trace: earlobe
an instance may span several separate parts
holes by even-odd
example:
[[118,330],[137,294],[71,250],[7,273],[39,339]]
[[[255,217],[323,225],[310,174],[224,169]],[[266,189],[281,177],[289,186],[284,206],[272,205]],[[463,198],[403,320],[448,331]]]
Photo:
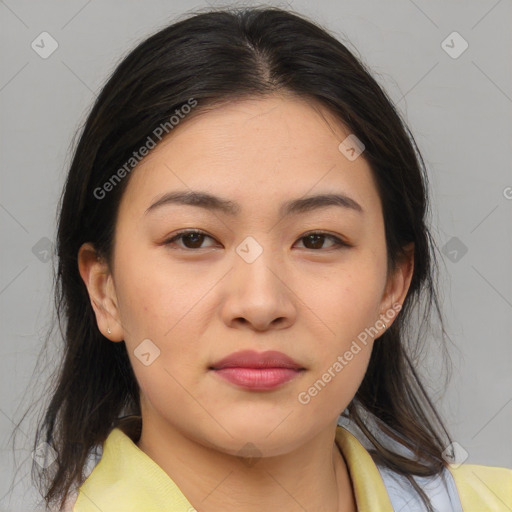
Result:
[[98,328],[103,335],[112,341],[116,342],[124,340],[124,332],[120,320],[117,304],[117,300],[111,274],[107,263],[99,258],[96,251],[91,243],[84,243],[80,248],[78,255],[78,265],[80,274],[88,291],[89,297],[94,311]]

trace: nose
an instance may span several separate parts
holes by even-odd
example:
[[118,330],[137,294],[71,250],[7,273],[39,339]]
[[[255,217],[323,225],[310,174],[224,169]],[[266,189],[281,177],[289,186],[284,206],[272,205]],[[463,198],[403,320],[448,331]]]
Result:
[[296,303],[297,299],[293,292],[293,287],[289,280],[284,264],[269,250],[265,250],[251,263],[234,253],[233,267],[225,283],[225,300],[222,307],[222,313],[223,320],[228,327],[241,328],[257,331],[265,331],[271,329],[283,329],[289,327],[295,322],[297,313]]

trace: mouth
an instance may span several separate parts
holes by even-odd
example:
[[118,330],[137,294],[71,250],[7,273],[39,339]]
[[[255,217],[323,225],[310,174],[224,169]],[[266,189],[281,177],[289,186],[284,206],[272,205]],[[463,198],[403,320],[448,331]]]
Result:
[[213,372],[224,380],[236,386],[252,390],[272,390],[285,384],[303,373],[306,369],[285,354],[275,351],[270,351],[259,353],[252,351],[243,351],[232,354],[210,366],[209,370]]

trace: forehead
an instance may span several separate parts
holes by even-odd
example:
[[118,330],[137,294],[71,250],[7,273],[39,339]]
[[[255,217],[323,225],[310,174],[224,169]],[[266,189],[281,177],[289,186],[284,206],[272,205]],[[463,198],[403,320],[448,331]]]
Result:
[[340,150],[339,145],[351,132],[323,106],[315,102],[291,96],[275,96],[238,100],[202,112],[182,121],[132,172],[120,206],[120,218],[128,206],[131,215],[141,217],[147,208],[166,192],[199,190],[234,200],[240,207],[241,214],[247,213],[276,211],[283,202],[303,196],[331,192],[344,193],[362,205],[365,210],[380,209],[380,202],[371,169],[363,156],[350,161]]

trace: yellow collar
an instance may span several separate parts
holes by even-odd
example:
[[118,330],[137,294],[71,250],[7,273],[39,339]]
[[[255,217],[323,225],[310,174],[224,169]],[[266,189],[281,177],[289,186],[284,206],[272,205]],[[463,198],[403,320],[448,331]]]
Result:
[[[130,511],[160,512],[164,510],[171,510],[175,512],[192,512],[194,509],[171,478],[152,459],[139,449],[132,439],[119,428],[114,428],[104,443],[102,458],[80,488],[73,512],[96,512],[100,510],[131,512]],[[354,490],[358,512],[368,512],[375,511],[388,512],[393,511],[384,483],[377,468],[370,455],[355,436],[343,427],[337,426],[335,439],[346,462]]]
[[382,478],[376,465],[367,450],[353,434],[341,426],[337,426],[336,435],[336,442],[340,449],[346,462],[352,483],[358,511],[369,512],[375,511],[384,512],[393,512],[393,508],[387,492]]

